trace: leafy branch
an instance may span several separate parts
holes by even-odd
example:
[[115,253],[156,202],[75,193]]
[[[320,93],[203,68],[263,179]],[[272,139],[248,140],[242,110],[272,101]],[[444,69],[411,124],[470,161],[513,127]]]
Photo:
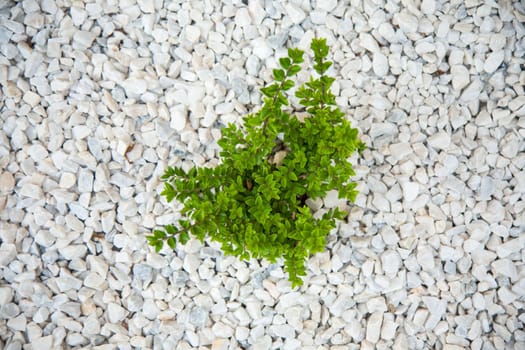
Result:
[[333,63],[325,59],[330,51],[325,40],[314,38],[310,46],[314,54],[314,70],[318,74],[296,90],[295,95],[308,114],[302,122],[289,109],[288,92],[295,84],[292,79],[301,69],[304,52],[298,49],[289,49],[287,57],[279,58],[279,68],[272,70],[275,82],[261,89],[264,105],[256,112],[246,116],[241,127],[231,124],[222,129],[222,136],[218,143],[221,148],[221,162],[216,168],[192,168],[187,173],[178,167],[168,167],[161,178],[165,183],[161,194],[169,202],[176,200],[184,205],[177,225],[169,224],[147,236],[148,243],[159,252],[165,243],[173,250],[178,242],[185,244],[192,235],[203,242],[207,237],[220,243],[224,252],[244,259],[263,258],[273,262],[284,257],[284,265],[293,287],[301,285],[306,272],[305,262],[309,256],[325,249],[326,237],[336,226],[336,220],[344,218],[345,213],[337,208],[328,210],[319,218],[314,218],[313,212],[306,204],[308,199],[324,198],[329,190],[339,191],[339,197],[353,201],[357,195],[356,184],[348,179],[355,174],[351,164],[347,160],[354,152],[363,150],[365,146],[358,138],[358,130],[351,127],[344,114],[336,106],[335,98],[330,89],[335,79],[325,74]]

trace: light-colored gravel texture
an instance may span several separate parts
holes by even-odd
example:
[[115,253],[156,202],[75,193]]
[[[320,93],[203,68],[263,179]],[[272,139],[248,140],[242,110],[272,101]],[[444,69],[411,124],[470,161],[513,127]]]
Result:
[[[525,12],[523,0],[292,0],[204,1],[130,0],[0,0],[0,348],[8,350],[85,349],[281,349],[285,350],[410,349],[525,349],[525,71]],[[329,73],[337,78],[332,91],[369,148],[360,159],[354,158],[361,193],[354,205],[348,205],[349,216],[328,239],[327,252],[311,257],[304,286],[292,291],[281,266],[223,256],[216,245],[192,241],[173,252],[166,249],[156,255],[144,238],[153,228],[177,219],[177,205],[167,205],[160,197],[160,176],[169,163],[188,167],[217,164],[221,129],[261,104],[260,88],[270,81],[273,67],[289,46],[307,49],[313,36],[326,37],[335,63]],[[340,205],[329,197],[324,206]],[[299,76],[304,82],[308,69]]]

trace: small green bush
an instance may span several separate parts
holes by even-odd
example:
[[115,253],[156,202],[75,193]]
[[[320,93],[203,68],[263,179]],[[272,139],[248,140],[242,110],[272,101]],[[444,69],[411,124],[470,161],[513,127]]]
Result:
[[152,235],[147,237],[149,244],[159,251],[165,242],[173,249],[178,241],[185,245],[191,234],[203,242],[207,236],[222,244],[222,250],[227,254],[238,256],[242,259],[264,258],[272,262],[284,257],[285,267],[293,287],[303,284],[300,277],[306,274],[305,261],[312,254],[325,250],[327,234],[336,226],[335,220],[344,218],[346,213],[336,208],[329,210],[320,217],[315,219],[306,199],[323,198],[329,190],[338,190],[339,197],[354,201],[357,194],[356,183],[348,181],[355,171],[348,159],[354,152],[364,150],[364,145],[358,138],[358,130],[353,128],[336,105],[335,97],[329,90],[335,78],[325,75],[332,63],[326,60],[329,50],[325,39],[313,39],[311,45],[314,56],[314,69],[318,74],[296,90],[295,95],[308,114],[302,121],[287,111],[288,101],[286,94],[295,84],[290,79],[300,71],[304,52],[298,49],[288,49],[288,57],[279,58],[280,68],[273,70],[274,83],[260,90],[264,95],[264,104],[256,113],[247,115],[241,127],[231,124],[222,130],[222,137],[218,142],[222,149],[220,154],[222,162],[215,168],[193,168],[186,172],[176,167],[168,167],[162,177],[165,182],[162,194],[169,203],[174,199],[183,204],[182,219],[175,224],[165,226],[163,230],[154,230]]

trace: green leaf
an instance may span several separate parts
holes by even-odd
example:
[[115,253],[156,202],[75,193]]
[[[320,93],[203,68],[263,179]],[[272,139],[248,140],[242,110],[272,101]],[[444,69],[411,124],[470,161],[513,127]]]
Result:
[[285,77],[285,73],[284,70],[280,69],[274,69],[273,72],[274,77],[276,81],[283,81]]
[[269,86],[264,88],[261,88],[261,91],[265,96],[272,97],[279,91],[279,88],[277,84],[273,84]]
[[166,233],[164,231],[158,230],[154,230],[153,232],[153,236],[157,239],[161,239],[166,238]]
[[162,196],[165,196],[168,203],[172,201],[175,197],[177,193],[172,185],[167,182],[163,185],[165,185],[164,189],[161,193]]
[[165,230],[168,234],[173,235],[177,233],[178,231],[176,227],[173,225],[169,224],[165,226]]
[[163,175],[161,177],[162,180],[166,180],[176,175],[176,173],[175,168],[171,167],[168,167],[165,171]]
[[288,48],[288,55],[292,60],[295,63],[302,63],[303,61],[303,57],[304,51],[303,51],[299,49],[294,49],[290,48],[289,50]]
[[280,94],[279,94],[277,98],[277,100],[280,104],[284,105],[288,105],[288,101],[284,95]]
[[294,86],[294,82],[291,80],[286,80],[283,84],[283,88],[284,90],[288,90]]
[[157,241],[154,247],[155,247],[155,251],[158,253],[162,250],[163,246],[163,241]]
[[167,239],[167,243],[168,245],[172,250],[175,249],[176,245],[176,241],[174,237],[170,237]]
[[291,63],[291,60],[287,57],[283,57],[279,59],[280,64],[282,68],[286,70],[290,67]]
[[181,232],[179,239],[182,244],[184,245],[190,240],[190,236],[189,236],[188,232],[184,231],[185,232]]
[[299,71],[300,73],[301,67],[298,65],[295,65],[291,66],[289,71],[289,75],[292,76],[298,73]]

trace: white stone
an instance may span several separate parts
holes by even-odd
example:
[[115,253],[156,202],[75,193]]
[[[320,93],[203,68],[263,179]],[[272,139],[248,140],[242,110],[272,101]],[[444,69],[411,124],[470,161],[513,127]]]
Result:
[[77,6],[72,6],[70,9],[70,13],[72,21],[75,26],[79,27],[83,24],[87,17],[87,12],[83,9]]
[[250,14],[247,8],[245,7],[241,7],[243,8],[238,9],[234,20],[237,26],[238,26],[242,28],[251,24],[251,19]]
[[427,139],[429,146],[438,149],[447,150],[449,147],[451,140],[451,138],[449,134],[443,131],[441,131],[434,134]]
[[523,235],[519,238],[511,239],[496,247],[496,252],[498,256],[498,257],[503,258],[507,257],[510,255],[520,251],[525,245],[525,236],[524,238]]
[[193,43],[197,43],[200,37],[201,33],[201,31],[199,27],[194,25],[189,25],[184,28],[185,37],[189,42]]
[[429,330],[434,330],[444,314],[446,313],[447,308],[447,304],[446,300],[444,300],[434,297],[427,296],[423,296],[422,298],[425,305],[429,311],[430,315],[427,319],[425,324],[425,328]]
[[499,259],[492,262],[493,273],[496,275],[499,274],[503,275],[507,277],[511,278],[511,280],[516,280],[518,276],[518,272],[516,266],[516,264],[511,260],[507,258],[505,259]]
[[461,65],[454,65],[451,67],[452,87],[456,90],[460,90],[467,86],[470,82],[470,77],[468,69],[465,66]]
[[423,246],[419,246],[416,256],[417,261],[420,266],[426,271],[431,271],[434,269],[435,265],[434,259],[434,255],[433,251],[431,247],[427,245]]
[[38,163],[48,157],[49,153],[48,153],[46,148],[40,144],[35,144],[30,146],[29,147],[27,151],[27,152],[32,159],[36,162]]
[[85,245],[76,244],[72,244],[59,249],[59,253],[67,260],[71,260],[77,258],[81,258],[86,254],[87,248]]
[[218,322],[213,325],[212,330],[215,336],[218,337],[228,338],[233,336],[234,332],[233,328],[221,322]]
[[19,331],[24,332],[26,329],[27,322],[26,318],[23,313],[21,314],[8,320],[7,323],[7,327],[15,331]]
[[501,50],[500,51],[492,52],[488,55],[484,63],[484,70],[488,73],[494,73],[499,67],[503,62],[504,58],[504,52],[505,51]]
[[33,214],[35,221],[38,225],[47,226],[49,221],[53,219],[53,215],[43,208],[42,207],[38,207],[34,209]]
[[[104,78],[120,84],[125,80],[125,74],[116,68],[114,64],[111,62],[105,62],[103,65],[103,74]],[[105,92],[105,97],[104,101],[109,101],[109,103],[115,103],[114,99],[113,98],[110,94]]]
[[371,34],[362,32],[364,33],[360,33],[359,38],[359,42],[362,47],[369,51],[373,53],[375,53],[379,51],[379,46],[377,42]]
[[139,6],[141,11],[145,13],[154,13],[155,11],[155,3],[154,1],[146,0],[137,0],[137,2]]
[[290,3],[289,3],[284,6],[286,13],[293,23],[298,24],[300,24],[306,17],[306,15],[304,11],[300,8]]
[[397,23],[402,31],[406,33],[413,33],[417,32],[419,24],[418,18],[414,16],[405,11],[403,11],[394,15],[395,24],[396,23]]
[[302,314],[303,310],[302,307],[298,306],[296,307],[291,307],[287,309],[284,311],[284,315],[287,321],[287,323],[294,327],[296,330],[302,328]]
[[509,138],[505,137],[504,141],[501,147],[501,155],[502,155],[507,158],[512,159],[517,155],[520,149],[520,143],[517,139],[513,137]]
[[474,80],[464,89],[460,97],[460,102],[465,103],[471,102],[472,101],[478,98],[483,88],[483,83],[479,80]]
[[524,108],[523,108],[525,105],[525,95],[520,95],[522,96],[518,96],[509,102],[508,106],[511,111],[519,113],[517,112],[521,111],[522,113],[518,115],[523,116]]
[[[95,313],[91,313],[86,319],[83,324],[83,329],[82,334],[87,335],[96,335],[100,334],[100,323]],[[109,312],[109,307],[108,309],[108,314]]]
[[110,233],[110,231],[114,228],[116,213],[112,210],[105,212],[101,214],[101,219],[102,229],[104,233]]
[[91,134],[92,130],[88,127],[84,125],[77,125],[73,127],[72,132],[74,138],[77,139],[83,139],[87,137]]
[[501,221],[504,220],[505,216],[505,209],[502,204],[498,201],[497,200],[493,200],[488,203],[486,210],[481,213],[481,217],[489,223],[496,223]]
[[24,95],[23,100],[27,103],[32,107],[34,107],[40,103],[41,99],[41,97],[37,94],[31,91],[27,91]]
[[253,55],[250,55],[247,59],[245,64],[246,70],[249,75],[256,76],[259,72],[260,66],[260,59]]
[[396,232],[392,228],[392,227],[387,225],[381,229],[380,233],[383,240],[387,245],[394,245],[398,243],[399,242],[399,238]]
[[373,57],[372,64],[374,73],[379,77],[383,77],[387,75],[389,70],[389,65],[388,60],[386,56],[380,52],[374,52]]
[[143,94],[147,91],[148,87],[147,83],[144,79],[134,78],[133,77],[125,80],[126,81],[121,82],[122,86],[125,90],[127,95],[132,98],[135,98],[142,94]]
[[269,332],[275,334],[275,336],[280,337],[287,339],[294,338],[295,336],[295,331],[293,327],[287,324],[284,324],[280,325],[273,325],[269,327]]
[[44,198],[43,192],[41,188],[39,186],[29,183],[25,183],[27,184],[23,184],[19,193],[22,197],[23,196],[39,200]]
[[53,335],[47,335],[49,336],[40,337],[35,339],[31,339],[31,341],[33,348],[41,350],[52,350],[53,348]]
[[512,303],[519,297],[506,287],[500,287],[497,292],[498,298],[502,303],[503,305],[507,305]]
[[133,186],[135,184],[136,180],[135,178],[125,173],[119,172],[115,172],[111,177],[111,178],[110,182],[113,184],[118,186],[122,188]]
[[419,43],[415,46],[415,50],[417,54],[422,55],[435,51],[435,44],[431,42],[424,41]]
[[183,268],[189,273],[192,274],[196,272],[199,267],[201,263],[201,262],[198,256],[194,254],[187,254],[184,258]]
[[81,169],[79,173],[78,180],[78,191],[81,193],[87,192],[90,193],[93,189],[93,183],[94,177],[93,172],[87,169]]
[[311,22],[318,25],[321,25],[326,23],[326,21],[327,13],[323,11],[315,10],[309,13]]
[[13,176],[10,172],[4,172],[0,174],[0,193],[5,192],[9,192],[13,190],[15,186],[15,180]]
[[421,12],[427,15],[433,15],[436,10],[436,1],[434,0],[423,0],[421,3]]
[[326,196],[324,199],[324,204],[326,208],[335,208],[339,206],[340,204],[344,202],[344,200],[339,199],[337,190],[332,190],[327,192]]
[[62,273],[59,277],[55,279],[57,286],[61,292],[65,292],[71,290],[79,290],[82,286],[82,281],[66,273]]
[[374,344],[378,342],[380,337],[381,326],[383,321],[383,312],[373,312],[369,317],[366,328],[366,340],[371,343]]
[[253,20],[255,25],[259,25],[263,21],[266,16],[266,11],[259,1],[248,1],[248,9]]
[[92,44],[96,37],[96,33],[94,32],[81,30],[76,32],[73,36],[73,42],[76,43],[79,49],[84,50],[88,49]]
[[13,297],[13,289],[7,286],[2,286],[4,287],[0,287],[0,305],[4,305],[10,302],[12,302],[11,301]]
[[101,290],[105,283],[105,279],[97,273],[95,272],[90,272],[86,277],[84,280],[84,285],[89,288],[98,289],[96,290]]
[[104,280],[106,278],[109,266],[108,265],[101,256],[89,255],[88,255],[86,260],[91,271],[95,272],[101,276]]
[[192,56],[188,51],[181,47],[178,47],[173,50],[176,56],[182,60],[184,62],[188,63],[191,61],[192,57]]
[[229,339],[221,338],[216,338],[218,339],[214,339],[211,345],[211,350],[228,350],[230,345],[230,342],[227,340]]
[[77,181],[76,175],[72,173],[66,172],[62,172],[62,174],[60,178],[59,185],[62,188],[67,189],[73,186]]
[[396,40],[396,34],[394,29],[390,22],[384,22],[379,25],[378,29],[378,33],[382,36],[388,41],[391,42],[395,42]]
[[166,30],[159,28],[157,28],[152,31],[152,35],[154,39],[157,43],[161,43],[166,42],[169,38],[169,32]]
[[386,212],[390,211],[390,204],[389,202],[383,194],[379,193],[375,193],[373,196],[372,203],[375,207],[377,210]]
[[410,202],[414,201],[417,197],[419,193],[419,187],[418,183],[414,182],[406,182],[401,184],[402,189],[403,191],[403,195],[404,199],[408,202]]
[[54,15],[56,12],[58,8],[54,0],[42,0],[41,3],[41,9],[45,12],[49,14]]
[[107,312],[107,316],[110,323],[118,324],[120,322],[126,317],[127,313],[127,311],[121,306],[115,303],[109,303],[108,305]]
[[171,117],[170,126],[171,127],[178,132],[179,132],[183,131],[186,125],[187,118],[187,114],[184,108],[182,108],[179,106],[175,106],[171,108],[170,109],[170,113]]
[[[373,94],[369,100],[369,104],[374,108],[382,111],[390,109],[392,107],[392,103],[387,99],[378,94]],[[378,136],[383,135],[391,134],[393,130],[392,125],[388,123],[373,123],[371,130],[371,135],[374,135],[374,138]]]
[[381,255],[381,262],[383,270],[387,276],[391,277],[396,275],[398,273],[402,263],[401,258],[397,252],[392,250],[388,250]]
[[382,324],[381,331],[381,338],[385,340],[389,340],[394,339],[396,331],[396,330],[398,326],[394,321],[388,319],[384,319]]
[[338,3],[338,1],[336,0],[324,0],[322,1],[317,1],[317,9],[320,10],[328,12],[334,10]]
[[142,309],[143,316],[150,320],[155,320],[158,316],[160,312],[160,311],[157,305],[154,300],[150,299],[146,299],[144,302]]

